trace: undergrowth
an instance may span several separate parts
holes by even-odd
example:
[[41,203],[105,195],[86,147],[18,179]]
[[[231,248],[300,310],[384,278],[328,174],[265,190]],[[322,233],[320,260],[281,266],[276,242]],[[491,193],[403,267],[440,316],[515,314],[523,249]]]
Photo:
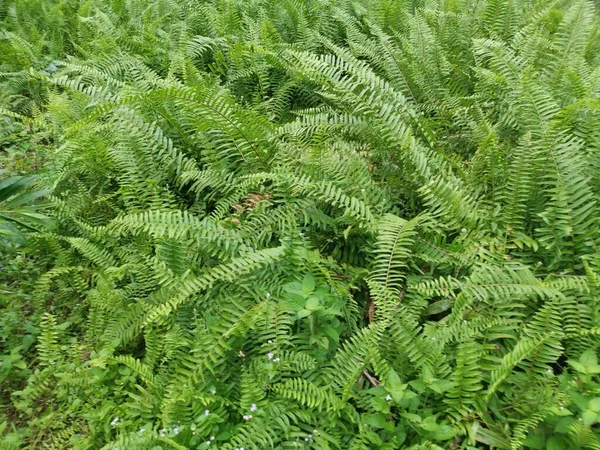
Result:
[[600,449],[600,302],[600,170],[600,22],[596,3],[586,0],[328,0],[0,0],[0,147],[3,176],[0,185],[0,444],[3,449],[548,449]]

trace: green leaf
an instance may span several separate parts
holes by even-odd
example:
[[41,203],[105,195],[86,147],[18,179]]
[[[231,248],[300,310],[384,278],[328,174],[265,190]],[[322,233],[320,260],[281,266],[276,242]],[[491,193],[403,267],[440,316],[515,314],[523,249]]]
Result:
[[540,450],[544,449],[546,444],[546,438],[544,434],[535,430],[530,432],[523,444],[528,448]]
[[21,360],[19,360],[14,363],[14,366],[20,369],[26,369],[27,365],[26,365],[25,361]]
[[417,391],[417,392],[422,393],[426,391],[427,387],[426,383],[422,380],[420,379],[417,379],[409,381],[409,385]]
[[598,397],[591,399],[589,402],[588,409],[595,412],[600,412],[600,397]]
[[386,420],[387,416],[384,414],[378,413],[380,414],[368,414],[364,416],[364,421],[367,425],[374,426],[372,427],[383,429],[381,428],[386,428],[387,423]]
[[433,416],[429,416],[424,419],[419,425],[422,429],[430,432],[434,432],[438,430],[439,426],[436,422],[436,418]]
[[597,355],[595,350],[589,349],[582,353],[579,359],[580,363],[587,367],[596,366],[598,365],[598,360]]
[[[302,295],[292,293],[288,293],[285,297],[285,301],[292,309],[297,311],[303,308],[306,301],[306,298]],[[283,305],[284,308],[288,305]]]
[[570,428],[573,424],[577,422],[574,418],[570,417],[564,417],[560,419],[559,419],[554,427],[554,431],[555,433],[566,434],[570,432]]
[[368,438],[370,442],[378,447],[380,447],[383,443],[382,439],[381,439],[377,433],[371,431],[367,431],[363,434]]
[[569,442],[562,438],[563,437],[552,436],[550,437],[549,437],[546,443],[546,450],[569,450]]
[[400,388],[404,389],[407,385],[403,384],[401,379],[397,373],[393,368],[390,368],[388,372],[386,377],[385,382],[386,387],[388,387],[396,389]]
[[433,303],[428,306],[424,314],[430,315],[434,315],[439,314],[451,308],[454,302],[454,299],[445,299]]
[[579,372],[586,373],[586,366],[583,364],[579,362],[571,360],[567,360],[567,363],[572,366],[575,370]]
[[584,410],[582,413],[582,419],[584,426],[588,427],[594,424],[598,421],[598,415],[596,412],[589,410]]
[[491,446],[495,447],[499,449],[507,450],[511,448],[510,443],[502,435],[487,428],[479,427],[477,430],[475,437],[476,441]]
[[586,373],[591,374],[600,374],[600,365],[588,365],[590,366],[586,366]]
[[454,428],[447,424],[440,424],[437,430],[431,435],[431,439],[440,441],[444,441],[449,440],[453,438],[458,434],[458,430],[454,429]]
[[311,315],[312,313],[312,312],[305,309],[301,309],[301,310],[297,312],[297,316],[300,320],[301,319]]
[[404,397],[405,391],[409,384],[403,384],[401,380],[396,371],[392,368],[389,369],[385,382],[385,387],[387,391],[391,396],[396,403],[401,402]]
[[340,336],[338,331],[333,327],[329,325],[324,328],[324,330],[325,334],[335,343],[339,343]]
[[304,277],[302,281],[302,289],[303,293],[308,294],[313,292],[314,291],[316,282],[312,274],[311,273],[307,273]]
[[304,297],[302,289],[302,283],[298,282],[291,282],[293,283],[288,283],[283,286],[283,290],[288,293],[293,294],[291,293],[301,296],[303,299]]
[[435,392],[440,393],[440,394],[448,391],[455,386],[455,382],[448,380],[436,380],[427,384],[429,388],[430,388]]
[[404,412],[400,414],[401,416],[411,422],[416,423],[420,423],[422,422],[422,418],[419,415],[411,413]]
[[314,311],[318,309],[319,309],[319,307],[320,303],[318,298],[313,296],[314,297],[311,297],[306,301],[305,308],[306,309],[310,311]]
[[373,408],[377,411],[387,414],[390,412],[390,406],[388,402],[383,398],[379,397],[375,397],[371,399],[371,404]]
[[36,176],[25,177],[19,176],[16,176],[0,180],[0,202],[3,202],[24,189],[31,184],[36,178]]

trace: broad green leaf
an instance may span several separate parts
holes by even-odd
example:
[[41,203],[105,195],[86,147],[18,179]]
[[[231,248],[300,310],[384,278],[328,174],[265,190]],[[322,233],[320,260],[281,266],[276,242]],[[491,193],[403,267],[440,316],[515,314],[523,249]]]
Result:
[[582,353],[579,359],[579,362],[587,368],[588,367],[597,366],[598,364],[598,360],[597,355],[595,350],[589,349]]
[[318,309],[320,304],[319,299],[316,297],[311,297],[306,301],[305,308],[306,309],[310,311],[314,311]]
[[386,427],[386,420],[387,416],[384,414],[378,413],[380,414],[369,414],[365,415],[365,420],[364,418],[365,423],[376,428],[380,428],[381,429]]
[[561,437],[556,436],[553,436],[549,437],[546,443],[546,450],[569,450],[570,446],[568,441],[567,441]]
[[404,418],[414,423],[420,423],[422,422],[422,418],[419,415],[411,413],[403,412],[399,415]]
[[584,410],[582,413],[582,419],[584,426],[588,427],[594,424],[598,421],[598,414],[594,411],[588,410]]
[[440,424],[437,430],[432,433],[431,438],[438,441],[445,441],[449,440],[453,438],[458,434],[458,430],[455,429],[451,426],[447,424]]
[[543,432],[539,432],[536,430],[532,430],[528,435],[523,444],[528,448],[539,450],[543,450],[546,445],[546,437]]
[[588,408],[592,411],[596,412],[600,412],[600,397],[598,397],[591,399],[589,402]]
[[296,313],[299,319],[305,318],[306,317],[312,314],[312,312],[308,310],[304,309],[302,309]]
[[315,280],[312,274],[311,273],[307,273],[304,277],[302,281],[302,289],[303,293],[308,294],[314,291],[315,287]]

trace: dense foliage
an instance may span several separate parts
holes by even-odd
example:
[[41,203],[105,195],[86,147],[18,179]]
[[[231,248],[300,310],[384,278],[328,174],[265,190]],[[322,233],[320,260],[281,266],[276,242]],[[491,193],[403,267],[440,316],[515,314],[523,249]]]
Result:
[[4,449],[600,449],[600,230],[600,22],[596,3],[586,0],[0,0],[0,147],[4,177],[0,184],[0,447]]

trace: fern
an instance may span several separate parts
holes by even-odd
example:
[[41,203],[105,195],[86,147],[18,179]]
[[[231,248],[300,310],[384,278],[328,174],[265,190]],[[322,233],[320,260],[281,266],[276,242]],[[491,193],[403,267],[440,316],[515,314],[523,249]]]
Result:
[[203,1],[8,0],[0,4],[0,166],[5,176],[0,182],[0,448],[349,449],[598,448],[598,347],[600,336],[598,225],[600,24],[595,2],[367,0]]

